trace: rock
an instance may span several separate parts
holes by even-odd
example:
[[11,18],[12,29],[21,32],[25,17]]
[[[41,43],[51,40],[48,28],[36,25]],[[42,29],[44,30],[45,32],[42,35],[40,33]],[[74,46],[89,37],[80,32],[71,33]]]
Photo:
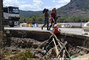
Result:
[[44,50],[40,53],[43,55],[44,55],[48,52],[45,50]]

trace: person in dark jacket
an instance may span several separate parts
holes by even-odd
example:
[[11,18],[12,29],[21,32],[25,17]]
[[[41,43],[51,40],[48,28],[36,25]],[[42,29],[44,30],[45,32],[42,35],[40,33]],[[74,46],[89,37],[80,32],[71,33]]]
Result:
[[47,30],[49,30],[49,18],[48,9],[44,9],[43,11],[44,17],[44,26],[43,24],[42,29],[43,31],[43,27],[47,24]]

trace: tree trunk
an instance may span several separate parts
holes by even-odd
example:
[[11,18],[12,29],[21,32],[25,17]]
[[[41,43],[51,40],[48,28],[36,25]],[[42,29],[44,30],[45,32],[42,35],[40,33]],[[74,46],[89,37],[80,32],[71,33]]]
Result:
[[0,40],[4,39],[3,38],[3,29],[4,31],[3,26],[3,0],[0,0]]

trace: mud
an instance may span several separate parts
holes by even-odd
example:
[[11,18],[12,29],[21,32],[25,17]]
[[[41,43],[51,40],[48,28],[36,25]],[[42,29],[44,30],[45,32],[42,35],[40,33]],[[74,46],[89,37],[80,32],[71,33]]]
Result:
[[[19,31],[18,34],[14,34],[18,32],[16,31],[14,31],[14,33],[7,34],[7,36],[6,45],[1,49],[0,50],[1,50],[0,53],[0,60],[7,59],[7,60],[11,58],[9,57],[13,57],[14,54],[14,57],[17,53],[18,55],[20,51],[21,52],[23,53],[26,49],[30,49],[28,50],[34,55],[33,60],[39,59],[40,60],[51,60],[51,58],[56,58],[55,48],[53,46],[45,55],[41,53],[46,51],[43,49],[45,48],[43,48],[46,44],[48,41],[49,36],[50,38],[50,34],[48,33],[42,33],[40,34],[39,32],[39,35],[37,31],[37,33],[33,32],[34,33],[30,32],[29,33],[25,32],[23,33]],[[89,53],[89,51],[78,48],[77,46],[81,46],[84,47],[89,48],[89,42],[88,44],[89,40],[87,39],[83,39],[72,37],[64,36],[62,36],[59,38],[62,43],[64,43],[66,40],[68,43],[66,46],[67,49],[71,57],[72,56],[77,57],[82,55],[87,54]],[[27,59],[30,60],[30,58]]]
[[[57,57],[56,56],[55,49],[53,48],[50,49],[46,55],[42,55],[42,51],[43,51],[45,50],[41,47],[44,47],[48,40],[42,41],[29,38],[22,38],[10,37],[8,42],[5,48],[2,49],[5,51],[4,53],[8,52],[6,53],[10,52],[9,53],[14,55],[19,53],[19,52],[23,51],[27,48],[31,51],[34,56],[34,60],[36,58],[44,60],[49,60],[47,59],[51,60],[49,59]],[[67,47],[68,51],[70,54],[70,56],[74,56],[75,57],[83,55],[89,53],[89,51],[83,50],[76,47],[80,45],[79,44],[75,44],[75,45],[68,42]],[[67,39],[65,38],[63,42]],[[63,40],[63,39],[64,38],[60,39]],[[9,58],[9,57],[8,56],[8,58]]]

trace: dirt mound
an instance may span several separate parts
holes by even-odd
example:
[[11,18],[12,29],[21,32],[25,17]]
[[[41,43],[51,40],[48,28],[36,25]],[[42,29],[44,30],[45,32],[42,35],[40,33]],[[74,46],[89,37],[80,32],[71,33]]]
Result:
[[[56,54],[55,49],[54,47],[50,48],[48,52],[45,50],[44,51],[44,46],[47,44],[48,40],[42,41],[37,40],[29,38],[23,38],[9,37],[9,40],[8,38],[6,46],[2,49],[3,53],[0,53],[1,55],[0,56],[4,58],[4,57],[8,59],[11,57],[12,57],[16,55],[20,53],[19,52],[23,53],[26,49],[30,49],[28,50],[33,54],[34,58],[33,56],[34,60],[37,59],[41,60],[39,59],[44,60],[50,60],[52,58],[56,58]],[[68,42],[68,44],[66,46],[67,49],[70,55],[70,56],[74,56],[75,57],[83,55],[89,53],[89,51],[84,50],[77,47],[77,45],[76,43],[74,47],[74,43],[73,45]],[[65,41],[66,40],[63,41],[64,43]],[[61,39],[63,40],[63,38]],[[3,55],[5,56],[2,56]]]

